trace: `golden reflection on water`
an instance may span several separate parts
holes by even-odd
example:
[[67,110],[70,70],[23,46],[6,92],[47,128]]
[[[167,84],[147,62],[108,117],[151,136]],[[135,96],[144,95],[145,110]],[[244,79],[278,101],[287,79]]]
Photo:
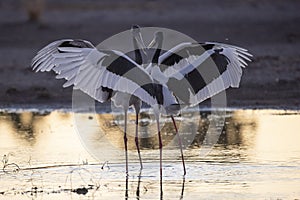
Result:
[[[300,195],[297,190],[300,178],[300,122],[300,113],[293,111],[265,110],[238,110],[227,112],[225,123],[220,136],[218,142],[206,157],[199,156],[199,152],[209,126],[211,112],[202,112],[200,116],[184,114],[176,118],[179,129],[186,146],[184,153],[187,163],[187,177],[184,199],[192,199],[200,196],[210,195],[210,199],[214,199],[212,191],[222,195],[231,191],[234,198],[239,199],[245,195],[251,195],[248,199],[254,199],[252,195],[267,194],[262,198],[277,197],[272,195],[273,190],[286,197],[296,197]],[[123,135],[124,117],[120,114],[77,114],[55,111],[42,113],[36,112],[0,113],[0,156],[9,155],[8,163],[17,163],[22,168],[45,166],[58,166],[62,164],[102,163],[108,161],[116,166],[103,176],[99,166],[92,168],[94,174],[86,177],[100,177],[104,185],[108,185],[105,189],[115,191],[114,195],[121,197],[119,186],[124,184],[124,152]],[[141,114],[139,128],[142,159],[146,164],[141,180],[141,188],[158,189],[158,141],[155,120],[151,114],[145,112]],[[171,120],[167,118],[162,118],[162,134],[164,145],[164,179],[167,179],[164,188],[166,192],[173,195],[172,190],[176,187],[179,195],[181,191],[181,176],[180,153],[176,144],[175,133]],[[130,169],[137,177],[138,165],[138,160],[134,140],[135,130],[134,115],[130,113],[128,129],[129,139],[129,165],[135,169]],[[53,184],[62,185],[69,170],[64,168],[52,172],[51,176],[43,175],[43,185],[48,180]],[[0,173],[0,181],[6,181],[0,188],[0,193],[5,186],[18,184],[15,179],[5,179],[6,175]],[[136,186],[128,192],[132,196],[136,191]],[[150,195],[153,199],[153,193],[144,191],[144,196]],[[108,192],[104,192],[102,196],[113,196]],[[136,181],[132,181],[131,185],[136,185]],[[88,152],[93,153],[94,158]]]
[[[41,164],[52,163],[77,162],[81,160],[85,160],[96,161],[85,151],[91,148],[96,148],[91,151],[98,151],[102,155],[106,153],[110,154],[114,151],[118,151],[114,156],[122,156],[124,146],[123,139],[124,116],[113,114],[76,114],[82,123],[75,126],[73,114],[55,111],[42,113],[34,112],[8,113],[1,113],[0,118],[0,151],[1,155],[10,154],[19,161],[30,158]],[[230,113],[226,119],[222,133],[219,138],[217,146],[224,148],[243,149],[241,157],[247,157],[248,160],[265,162],[272,161],[276,161],[280,162],[296,160],[299,158],[300,146],[300,134],[296,131],[300,129],[300,116],[298,113],[290,114],[283,111],[264,111],[238,110]],[[181,133],[186,133],[181,137],[185,140],[193,138],[191,142],[186,142],[188,149],[195,149],[200,148],[206,133],[209,123],[208,114],[204,112],[200,117],[188,122],[184,116],[176,120]],[[155,120],[151,114],[141,113],[139,128],[141,149],[154,153],[153,159],[157,156],[158,142]],[[168,145],[169,149],[176,149],[175,131],[172,122],[166,117],[162,127],[162,134],[164,145]],[[134,139],[135,133],[134,114],[129,115],[128,134],[128,148],[131,150],[133,159],[135,159],[135,144]],[[91,135],[89,139],[94,146],[84,148],[77,133],[76,128],[81,132],[84,131]],[[188,135],[191,126],[195,127],[196,133]],[[186,150],[187,157],[191,157],[196,160],[198,155],[189,155],[189,150]],[[120,157],[115,160],[122,162],[123,157]],[[172,159],[176,159],[179,155],[175,155]]]
[[74,130],[72,115],[67,113],[54,111],[49,113],[26,112],[18,113],[2,113],[0,116],[0,155],[10,155],[10,160],[16,162],[21,165],[28,165],[28,161],[30,160],[32,164],[44,164],[71,163],[80,161],[81,158],[87,159],[91,159],[82,146]]
[[256,118],[257,120],[258,126],[256,131],[256,135],[254,139],[252,150],[253,150],[253,159],[257,159],[266,162],[270,161],[285,162],[285,161],[292,162],[297,158],[299,162],[300,142],[300,120],[299,115],[292,115],[264,114]]

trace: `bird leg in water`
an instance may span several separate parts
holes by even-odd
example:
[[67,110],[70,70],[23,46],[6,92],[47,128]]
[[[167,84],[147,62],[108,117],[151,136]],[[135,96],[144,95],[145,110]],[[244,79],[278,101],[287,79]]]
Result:
[[184,199],[183,198],[184,193],[185,181],[185,177],[183,177],[182,186],[181,195],[180,196],[180,200]]
[[125,152],[126,168],[126,176],[128,176],[128,156],[127,141],[127,110],[125,110],[124,113],[125,114],[124,119],[124,140]]
[[184,172],[184,176],[186,175],[186,171],[184,159],[182,145],[182,141],[180,135],[179,135],[175,120],[173,116],[171,116],[172,121],[175,128],[177,139],[178,137],[178,144],[180,148],[181,155],[183,167]]
[[128,200],[128,175],[126,175],[125,188],[125,200]]
[[138,177],[138,182],[137,186],[136,195],[137,199],[140,199],[140,190],[141,176],[142,171],[140,170]]
[[161,194],[163,193],[162,186],[162,146],[163,148],[161,135],[160,128],[159,119],[159,115],[156,116],[157,123],[158,137],[159,141],[160,157],[160,184]]
[[138,113],[136,113],[136,121],[135,123],[136,127],[135,142],[139,158],[140,164],[140,169],[142,170],[143,168],[141,156],[140,151],[139,145],[138,132]]

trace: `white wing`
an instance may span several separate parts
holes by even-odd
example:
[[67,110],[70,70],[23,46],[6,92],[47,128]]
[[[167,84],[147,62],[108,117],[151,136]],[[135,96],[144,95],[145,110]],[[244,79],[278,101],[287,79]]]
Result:
[[[48,71],[52,70],[58,74],[56,77],[58,79],[65,79],[68,81],[62,87],[68,87],[74,85],[76,77],[86,58],[95,48],[89,41],[83,40],[64,39],[62,40],[54,41],[39,51],[32,61],[32,67],[36,72],[41,71],[41,72]],[[95,97],[98,101],[103,102],[107,100],[109,96],[109,91],[103,91],[99,90],[99,91]],[[96,55],[101,56],[102,55]]]
[[160,64],[165,60],[171,56],[173,55],[171,54],[176,54],[182,50],[186,48],[190,47],[194,44],[190,42],[183,42],[185,43],[181,43],[175,46],[169,50],[165,52],[161,55],[159,57],[158,63]]
[[[242,76],[242,68],[247,67],[247,62],[251,61],[249,57],[253,56],[248,53],[246,49],[230,45],[218,43],[206,42],[207,43],[197,44],[203,47],[204,51],[196,51],[195,48],[200,48],[194,44],[190,45],[186,43],[183,45],[178,45],[177,48],[173,48],[173,53],[169,53],[167,58],[164,53],[161,62],[169,65],[164,71],[165,76],[169,78],[169,82],[167,84],[177,97],[186,103],[193,105],[197,104],[230,87],[238,87]],[[219,69],[220,73],[218,76],[214,75],[205,74],[205,72],[210,72],[211,65],[207,64],[208,59],[214,61],[215,66]],[[182,85],[184,78],[188,83],[186,86],[176,87]],[[182,90],[189,90],[189,97],[187,98],[187,93]],[[206,76],[212,76],[207,79]],[[176,56],[176,52],[180,54]]]
[[[78,72],[74,83],[75,87],[85,92],[91,96],[95,98],[100,91],[101,93],[102,87],[108,88],[114,91],[122,92],[136,96],[149,105],[153,105],[157,103],[155,95],[151,89],[152,88],[143,88],[143,85],[152,84],[153,82],[152,78],[140,67],[136,63],[125,56],[123,57],[121,52],[111,51],[111,55],[106,55],[98,59],[94,59],[100,56],[99,51],[95,49],[89,55],[85,60]],[[116,60],[113,59],[111,63],[105,63],[107,58],[109,60],[113,53],[113,57],[117,56]],[[122,62],[120,63],[116,62],[119,58]],[[124,70],[126,73],[124,74]]]
[[[33,69],[37,71],[48,71],[53,70],[58,74],[56,78],[63,78],[67,80],[63,87],[74,85],[74,87],[81,90],[101,102],[108,100],[109,92],[116,91],[127,93],[136,96],[149,105],[153,105],[157,103],[155,91],[152,86],[153,82],[152,78],[148,75],[146,71],[121,52],[113,51],[98,50],[89,42],[81,40],[60,40],[50,44],[37,53],[32,62]],[[126,73],[122,74],[125,69]]]
[[239,87],[240,82],[242,75],[242,69],[249,65],[246,63],[252,60],[248,57],[252,57],[252,55],[248,53],[246,49],[230,45],[223,44],[217,43],[213,43],[217,49],[223,50],[219,53],[227,58],[228,62],[226,69],[220,76],[215,79],[202,89],[195,94],[191,93],[190,104],[195,105],[225,90],[230,87],[235,87],[235,88]]

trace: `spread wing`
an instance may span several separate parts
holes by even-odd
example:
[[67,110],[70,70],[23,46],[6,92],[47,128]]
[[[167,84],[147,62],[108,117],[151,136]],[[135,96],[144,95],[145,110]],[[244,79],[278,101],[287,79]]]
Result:
[[246,49],[230,45],[218,43],[207,42],[205,43],[183,43],[176,46],[169,51],[161,55],[159,59],[160,67],[165,76],[169,78],[167,84],[170,90],[173,91],[178,98],[187,104],[195,105],[230,87],[238,87],[242,76],[242,68],[246,67],[252,55],[248,53]]
[[117,91],[127,93],[137,97],[149,105],[153,105],[157,104],[158,98],[157,89],[159,84],[155,84],[147,72],[126,55],[121,52],[110,50],[99,50],[93,46],[90,42],[83,40],[76,40],[68,39],[53,42],[42,49],[34,58],[32,62],[32,68],[36,71],[48,71],[52,70],[58,74],[56,78],[63,78],[67,80],[63,87],[74,85],[75,88],[81,90],[97,100],[101,102],[107,101],[111,96],[113,91]]

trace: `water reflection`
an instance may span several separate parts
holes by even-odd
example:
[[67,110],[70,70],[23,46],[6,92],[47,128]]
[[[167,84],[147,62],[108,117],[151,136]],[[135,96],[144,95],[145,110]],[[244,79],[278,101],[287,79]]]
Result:
[[[141,170],[138,177],[137,187],[136,189],[135,196],[137,200],[140,200],[141,196],[140,195],[141,179],[142,175],[141,174]],[[130,199],[130,196],[128,194],[129,190],[128,186],[129,182],[129,179],[127,175],[126,177],[125,184],[125,200],[126,200]],[[185,179],[185,177],[183,177],[181,185],[181,190],[179,196],[178,194],[179,198],[177,199],[182,200],[184,196]],[[164,199],[164,196],[162,191],[160,191],[159,199],[162,200]]]
[[[74,124],[74,117],[72,113],[68,113],[55,111],[43,113],[36,112],[0,113],[0,156],[9,155],[7,163],[16,163],[21,169],[45,166],[57,167],[63,164],[93,164],[109,162],[110,167],[106,170],[101,169],[101,165],[87,165],[94,179],[102,181],[100,185],[107,185],[94,192],[99,192],[101,196],[108,196],[112,193],[121,198],[129,199],[133,197],[137,199],[157,198],[158,196],[162,199],[192,199],[193,194],[209,194],[209,191],[216,191],[220,193],[231,190],[236,194],[240,192],[247,194],[254,194],[277,191],[284,196],[291,193],[298,194],[296,187],[300,179],[300,136],[298,132],[300,128],[300,113],[295,111],[261,110],[237,110],[228,113],[218,142],[207,156],[201,157],[199,153],[206,135],[212,115],[210,112],[201,112],[201,116],[190,113],[184,113],[175,119],[186,145],[184,153],[187,163],[187,180],[181,178],[182,166],[174,128],[170,119],[162,118],[162,132],[163,142],[165,146],[163,155],[164,171],[163,192],[160,196],[159,176],[159,161],[158,140],[156,131],[155,120],[152,114],[146,111],[140,114],[140,141],[142,158],[144,163],[144,168],[142,172],[138,171],[139,163],[134,140],[134,115],[129,116],[128,138],[130,177],[124,177],[123,114],[96,114],[86,113],[76,114],[83,126],[78,128],[83,128],[90,143],[82,144],[76,131],[78,124]],[[69,173],[70,168],[59,168],[59,169],[39,171],[45,186],[48,179],[51,189],[54,182],[61,186],[65,181],[64,176]],[[10,185],[18,185],[17,181],[9,179],[0,171],[0,179],[6,183],[0,185],[0,192]],[[98,160],[86,153],[91,149]],[[23,175],[28,178],[25,170]],[[24,187],[24,183],[19,187]]]
[[[71,126],[70,114],[66,113],[54,113],[23,112],[21,113],[1,113],[1,122],[6,133],[10,132],[19,143],[23,141],[22,145],[35,145],[38,136],[45,131],[53,132],[52,128],[54,127],[56,123],[61,124],[61,119],[67,119],[68,126]],[[252,140],[253,134],[249,139],[249,134],[254,133],[256,129],[256,120],[254,116],[246,118],[240,111],[235,111],[231,116],[226,118],[226,122],[219,140],[218,144],[231,145],[240,145],[248,146],[247,142]],[[200,119],[196,118],[193,121],[185,122],[188,116],[183,115],[180,120],[176,121],[180,129],[179,129],[181,133],[185,133],[182,140],[193,137],[191,142],[186,142],[189,147],[196,148],[201,146],[207,131],[209,124],[207,112],[202,112]],[[102,131],[104,136],[117,148],[122,149],[123,147],[123,115],[104,114],[100,114],[96,116],[100,130],[99,128],[94,134],[95,136],[99,135],[98,131]],[[156,126],[154,118],[145,112],[142,112],[140,116],[140,141],[141,149],[158,149],[158,142],[156,132]],[[170,145],[176,148],[176,143],[172,143],[175,137],[175,131],[172,122],[166,118],[162,130],[162,136],[164,145]],[[130,123],[128,128],[129,136],[129,141],[128,146],[129,150],[135,150],[134,135],[134,123]],[[89,114],[82,116],[83,120],[93,120],[92,116]],[[193,129],[197,129],[197,134],[190,136],[191,127],[196,127]],[[130,115],[129,120],[134,121],[134,116]],[[104,139],[101,137],[94,137],[98,140]],[[246,134],[245,138],[242,137]]]
[[[244,150],[242,157],[252,156],[252,159],[265,159],[269,160],[264,153],[271,152],[277,153],[269,156],[283,160],[286,158],[285,154],[298,151],[300,138],[296,131],[299,127],[299,114],[283,114],[286,112],[272,111],[262,111],[239,110],[228,113],[220,136],[216,148],[223,149]],[[0,150],[3,156],[8,149],[12,154],[16,146],[29,148],[32,155],[38,152],[39,160],[50,159],[44,155],[50,155],[55,149],[62,148],[62,152],[71,152],[75,150],[74,146],[80,147],[78,153],[85,150],[78,141],[72,114],[63,112],[41,113],[36,112],[4,113],[0,114]],[[85,131],[88,131],[89,123],[96,120],[97,124],[90,130],[91,143],[95,143],[94,146],[98,152],[105,152],[109,143],[111,147],[121,151],[120,156],[123,150],[123,115],[119,114],[81,114],[80,118],[84,127]],[[201,112],[201,115],[193,118],[196,115],[184,114],[176,119],[185,147],[191,150],[200,148],[206,135],[209,124],[209,112]],[[154,159],[156,155],[151,157],[151,154],[156,152],[158,148],[158,140],[156,130],[155,120],[152,114],[143,111],[140,116],[140,135],[139,140],[145,159]],[[163,122],[162,135],[164,147],[169,150],[177,150],[177,142],[174,128],[170,119],[165,118]],[[128,149],[131,151],[133,160],[136,158],[135,153],[136,149],[134,139],[134,132],[135,128],[134,119],[134,115],[130,115],[128,129]],[[197,159],[197,155],[193,155],[192,151],[186,151],[185,154],[189,157]],[[176,160],[180,154],[165,158],[166,159],[172,159]],[[112,159],[117,162],[122,162],[122,157]],[[196,130],[195,134],[190,130]],[[254,156],[254,152],[259,154]]]
[[233,113],[231,117],[226,119],[224,129],[219,139],[219,144],[222,144],[226,146],[234,145],[243,146],[247,147],[247,141],[251,141],[253,136],[253,134],[251,137],[251,134],[256,132],[257,126],[257,117],[252,115],[248,116],[243,113],[244,112],[237,111]]
[[12,130],[15,134],[15,136],[22,140],[28,144],[31,145],[35,142],[35,138],[34,125],[35,115],[37,115],[37,113],[29,112],[25,112],[21,113],[11,113],[8,115],[6,115],[2,114],[3,120],[1,120],[9,126],[10,126]]
[[[109,159],[112,162],[123,162],[117,159],[124,158],[122,157],[124,146],[123,137],[124,115],[115,113],[113,114],[99,114],[92,117],[85,114],[77,114],[77,119],[80,123],[77,126],[81,137],[90,152],[97,158]],[[256,133],[257,125],[257,116],[252,114],[245,116],[246,111],[237,111],[228,113],[224,124],[219,124],[218,127],[222,132],[218,140],[217,145],[223,149],[228,149],[233,148],[246,150],[251,144]],[[207,134],[212,118],[219,119],[210,112],[201,112],[200,116],[197,112],[190,112],[188,113],[182,113],[176,120],[185,149],[189,150],[193,149],[201,149],[204,140]],[[152,113],[142,112],[139,121],[142,122],[139,126],[139,141],[142,152],[143,159],[149,160],[157,160],[158,154],[158,141],[155,118]],[[175,129],[170,118],[166,117],[162,119],[161,130],[164,149],[164,159],[176,161],[180,156]],[[131,159],[134,163],[137,159],[136,148],[134,139],[135,128],[134,119],[135,115],[129,115],[128,134],[128,148]],[[187,157],[199,159],[199,152],[193,151],[188,151]],[[94,128],[92,130],[87,129],[87,125]],[[241,153],[235,152],[230,152],[237,155]],[[240,156],[242,157],[246,155],[246,154]]]
[[84,150],[79,140],[74,132],[72,115],[68,113],[58,112],[42,112],[44,113],[34,112],[8,113],[0,113],[0,155],[11,155],[9,160],[13,159],[13,161],[21,165],[28,165],[29,160],[33,164],[47,164],[71,162],[78,161],[80,154],[86,155],[87,158],[91,158]]

